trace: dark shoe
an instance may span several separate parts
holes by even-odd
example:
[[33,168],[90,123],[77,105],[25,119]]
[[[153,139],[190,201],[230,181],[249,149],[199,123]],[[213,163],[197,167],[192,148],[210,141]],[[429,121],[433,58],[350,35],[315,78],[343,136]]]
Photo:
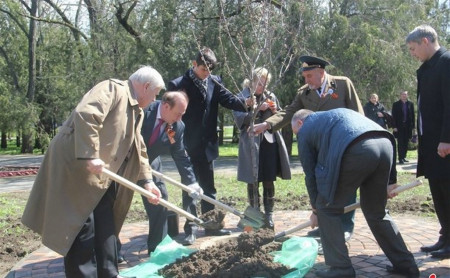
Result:
[[339,268],[335,267],[331,267],[327,270],[319,270],[314,273],[319,277],[326,278],[352,278],[357,276],[353,267]]
[[405,163],[409,162],[409,160],[403,159],[403,162],[407,162]]
[[398,274],[403,275],[409,278],[413,278],[420,277],[420,272],[416,265],[408,268],[398,268],[388,265],[386,265],[386,268],[387,272],[394,274]]
[[205,229],[205,236],[220,236],[231,235],[231,231],[223,229],[217,230]]
[[263,227],[266,228],[273,230],[274,230],[274,224],[273,219],[272,217],[273,213],[266,213],[265,216],[265,222]]
[[398,164],[401,164],[399,165],[403,164],[404,164],[404,163],[403,159],[400,159]]
[[353,232],[346,231],[345,233],[344,231],[344,236],[345,242],[348,242],[351,238],[353,234]]
[[447,244],[447,245],[440,249],[435,251],[433,251],[430,253],[433,258],[442,258],[440,259],[450,258],[450,244]]
[[196,239],[196,235],[194,234],[187,234],[185,238],[182,240],[181,244],[184,245],[190,245],[194,244],[194,243]]
[[125,262],[125,260],[123,256],[124,255],[118,255],[117,261],[118,259],[118,264],[120,264],[124,262]]
[[315,228],[317,229],[312,230],[307,233],[307,236],[312,237],[320,237],[320,232],[319,228]]
[[434,251],[436,251],[444,247],[446,242],[447,241],[443,238],[445,237],[440,236],[438,242],[432,245],[427,246],[423,246],[419,249],[421,249],[421,251],[428,253]]

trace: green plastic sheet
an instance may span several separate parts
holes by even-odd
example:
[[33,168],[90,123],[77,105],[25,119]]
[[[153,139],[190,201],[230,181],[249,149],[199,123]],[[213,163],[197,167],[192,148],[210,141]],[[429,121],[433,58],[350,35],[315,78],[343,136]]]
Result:
[[[271,253],[274,257],[274,262],[278,262],[291,268],[295,268],[297,269],[282,277],[284,278],[301,278],[311,269],[315,262],[317,257],[318,247],[317,241],[312,238],[302,237],[291,237],[291,238],[282,243],[282,249]],[[125,277],[149,278],[162,277],[158,275],[158,270],[167,265],[174,262],[179,258],[190,255],[192,253],[197,251],[196,249],[188,248],[179,244],[168,236],[167,235],[164,239],[151,254],[149,260],[133,267],[124,270],[119,273]]]
[[289,273],[282,278],[300,278],[305,276],[313,266],[316,260],[318,252],[318,244],[316,240],[312,238],[308,237],[299,237],[295,236],[283,242],[281,251],[276,251],[271,253],[274,257],[274,262],[277,262],[292,268],[296,268],[296,270]]
[[119,273],[125,277],[148,278],[163,277],[158,274],[158,270],[171,263],[176,261],[176,259],[186,256],[188,256],[192,253],[197,251],[196,249],[188,248],[174,241],[171,237],[167,235],[160,244],[156,247],[155,251],[151,253],[149,260],[133,267],[124,270]]

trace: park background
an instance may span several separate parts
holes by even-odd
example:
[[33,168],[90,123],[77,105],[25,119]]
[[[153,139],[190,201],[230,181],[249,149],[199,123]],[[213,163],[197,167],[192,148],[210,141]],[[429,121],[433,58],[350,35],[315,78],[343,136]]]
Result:
[[[31,153],[35,148],[44,150],[63,122],[85,93],[98,82],[110,78],[125,79],[141,65],[151,65],[161,73],[166,82],[184,73],[190,66],[198,49],[206,44],[216,52],[220,65],[213,73],[222,76],[226,88],[235,93],[240,92],[242,80],[251,76],[252,68],[266,66],[274,76],[268,88],[277,95],[283,108],[291,102],[303,81],[299,72],[299,56],[304,55],[321,56],[332,63],[327,69],[330,74],[347,76],[352,79],[363,106],[371,93],[377,93],[388,111],[401,90],[409,90],[411,100],[416,101],[416,82],[415,71],[421,64],[410,56],[405,43],[405,36],[419,24],[430,24],[437,30],[443,47],[449,44],[449,0],[321,0],[144,0],[5,0],[0,2],[0,120],[1,148],[6,149],[11,138],[22,153]],[[221,109],[218,130],[222,140],[224,126],[233,124],[230,111]],[[284,134],[289,147],[293,136],[285,129]]]

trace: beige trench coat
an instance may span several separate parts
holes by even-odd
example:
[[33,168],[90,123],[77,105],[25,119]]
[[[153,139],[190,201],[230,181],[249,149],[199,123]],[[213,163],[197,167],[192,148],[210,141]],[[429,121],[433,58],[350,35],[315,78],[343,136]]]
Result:
[[323,98],[320,97],[315,90],[310,90],[307,84],[300,88],[293,102],[284,109],[278,112],[265,121],[269,123],[273,130],[278,130],[290,123],[293,115],[300,109],[308,109],[314,111],[326,111],[337,108],[346,108],[351,109],[364,115],[364,111],[359,98],[352,82],[349,78],[341,76],[334,76],[327,74],[327,84],[325,85],[324,92],[330,92]]
[[[106,191],[111,182],[104,176],[91,174],[86,168],[86,159],[100,158],[106,163],[106,167],[116,173],[130,150],[131,155],[123,175],[127,179],[135,182],[142,179],[151,179],[151,169],[148,163],[145,145],[140,134],[143,116],[132,91],[131,82],[111,79],[98,84],[87,93],[53,139],[46,153],[30,194],[22,219],[23,224],[42,236],[43,244],[61,255],[65,256],[90,213],[92,212]],[[114,215],[117,235],[119,233],[131,203],[133,192],[120,185],[114,207]]]

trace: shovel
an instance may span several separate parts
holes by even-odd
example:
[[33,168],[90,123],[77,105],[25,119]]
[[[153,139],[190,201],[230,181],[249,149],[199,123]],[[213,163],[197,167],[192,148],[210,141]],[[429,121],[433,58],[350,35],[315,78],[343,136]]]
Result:
[[[295,232],[311,226],[311,221],[309,220],[305,222],[289,229],[279,233],[274,236],[274,240],[276,240],[285,236],[291,234]],[[422,180],[417,180],[415,181],[410,183],[402,186],[400,186],[395,189],[390,192],[392,193],[400,193],[404,191],[414,187],[422,184]],[[352,204],[344,208],[344,213],[354,210],[360,207],[360,202],[359,202]]]
[[[176,213],[183,216],[199,225],[204,227],[206,229],[212,229],[214,230],[222,228],[222,224],[216,222],[212,220],[206,222],[183,210],[163,199],[159,199],[159,204]],[[118,175],[105,168],[104,167],[102,173],[111,179],[136,192],[146,197],[152,197],[150,198],[157,197],[153,193],[141,187]]]
[[[207,196],[203,194],[200,194],[187,186],[177,181],[154,170],[152,170],[152,174],[156,177],[164,180],[176,186],[189,193],[190,196],[195,199],[199,198],[208,202],[240,217],[241,219],[240,223],[242,222],[246,224],[245,226],[250,226],[257,229],[261,228],[264,224],[264,216],[260,216],[254,213],[248,214],[248,210],[243,213],[225,204]],[[262,213],[258,211],[259,215]]]

